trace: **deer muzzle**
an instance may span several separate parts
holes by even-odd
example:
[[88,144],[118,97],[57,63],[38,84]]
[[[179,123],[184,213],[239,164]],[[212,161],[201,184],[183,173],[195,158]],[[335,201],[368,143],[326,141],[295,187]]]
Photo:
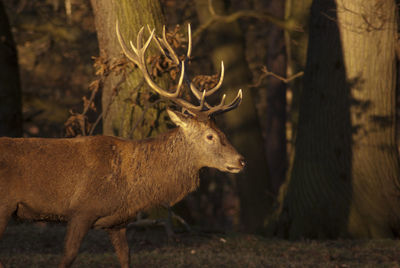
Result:
[[241,172],[244,168],[246,164],[245,163],[244,157],[240,156],[239,157],[236,162],[236,163],[232,165],[228,165],[226,168],[228,172],[233,173],[237,173]]

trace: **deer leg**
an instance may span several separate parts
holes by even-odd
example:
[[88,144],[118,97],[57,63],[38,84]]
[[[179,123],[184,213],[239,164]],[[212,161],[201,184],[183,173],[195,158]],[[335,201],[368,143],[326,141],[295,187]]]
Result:
[[171,242],[175,234],[173,230],[172,215],[172,210],[170,206],[167,206],[167,212],[168,212],[166,221],[165,226],[166,234],[167,232],[168,241]]
[[[4,215],[0,215],[0,238],[1,238],[6,228],[8,222],[8,218],[10,217],[5,217]],[[0,268],[4,268],[4,267],[1,261],[0,262]]]
[[93,220],[83,217],[75,216],[68,222],[67,231],[65,239],[64,252],[62,259],[58,267],[61,268],[66,268],[70,267],[72,263],[75,259],[79,251],[80,246],[82,241],[84,237],[87,233],[93,223]]
[[[7,225],[8,222],[11,217],[12,213],[13,213],[14,209],[0,208],[0,240],[2,236],[6,229]],[[0,268],[4,268],[4,266],[0,260]]]
[[129,248],[126,236],[126,228],[117,229],[113,229],[109,228],[111,229],[107,229],[110,239],[113,245],[118,258],[121,266],[123,268],[129,268],[130,266],[130,259]]

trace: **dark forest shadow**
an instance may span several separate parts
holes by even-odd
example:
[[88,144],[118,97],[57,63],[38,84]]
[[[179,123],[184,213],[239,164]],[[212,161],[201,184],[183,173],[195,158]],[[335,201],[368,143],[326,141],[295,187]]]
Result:
[[275,233],[281,236],[296,239],[304,237],[311,238],[328,238],[347,237],[349,211],[352,200],[352,131],[350,108],[354,105],[351,94],[351,83],[362,81],[348,81],[344,64],[343,52],[337,18],[337,8],[334,1],[314,0],[311,9],[309,42],[303,90],[300,102],[298,133],[295,148],[295,155],[290,180],[286,186],[287,191],[278,223],[275,227]]

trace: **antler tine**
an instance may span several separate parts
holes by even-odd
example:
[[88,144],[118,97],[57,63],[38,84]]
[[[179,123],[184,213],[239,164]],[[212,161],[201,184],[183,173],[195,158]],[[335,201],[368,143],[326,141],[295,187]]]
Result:
[[204,90],[200,100],[200,104],[199,106],[200,112],[203,108],[205,103],[205,100],[206,90]]
[[187,58],[189,60],[191,56],[192,46],[191,31],[191,26],[189,22],[188,25],[188,43]]
[[234,99],[230,104],[226,105],[224,105],[226,95],[224,94],[219,105],[215,106],[205,112],[209,116],[211,116],[227,112],[234,109],[239,106],[243,98],[242,89],[239,89],[237,96]]
[[185,75],[185,65],[183,61],[181,63],[181,72],[177,87],[177,91],[180,91],[180,89],[182,85]]
[[[169,98],[173,100],[181,105],[187,105],[191,108],[196,107],[185,101],[176,101],[175,99],[179,96],[181,88],[182,82],[178,86],[175,92],[171,93],[165,90],[160,87],[152,80],[151,76],[148,71],[145,60],[145,53],[150,43],[153,38],[155,30],[152,31],[144,46],[143,46],[143,26],[140,30],[137,37],[137,47],[134,46],[132,41],[130,41],[130,45],[133,51],[128,50],[127,46],[122,38],[117,21],[116,26],[116,31],[118,40],[125,55],[139,67],[143,74],[144,78],[150,87],[160,95],[164,97]],[[184,66],[181,71],[180,81],[183,80],[184,72]]]
[[[221,86],[223,82],[224,76],[224,65],[222,60],[221,63],[221,72],[219,80],[216,86],[206,92],[206,97],[211,95],[215,93]],[[200,99],[202,92],[195,86],[193,82],[189,81],[189,85],[190,89],[197,99]]]
[[227,94],[223,94],[222,98],[221,99],[220,104],[218,106],[222,107],[225,103],[226,95]]
[[143,30],[143,26],[138,33],[137,42],[137,47],[134,46],[132,41],[130,41],[130,45],[132,49],[138,56],[139,60],[142,63],[140,64],[145,64],[145,60],[144,58],[145,52],[147,49],[150,43],[155,31],[155,29],[152,30],[150,34],[150,36],[146,41],[145,45],[143,46],[142,42]]
[[[175,52],[172,48],[167,41],[166,36],[166,29],[164,24],[163,29],[163,34],[162,32],[163,37],[162,39],[154,35],[152,40],[155,40],[156,45],[163,55],[167,57],[173,61],[177,64],[181,63],[180,64],[181,68],[184,69],[185,61],[180,62]],[[220,88],[222,84],[224,76],[224,65],[221,60],[221,73],[220,78],[218,83],[215,87],[210,90],[206,92],[205,97],[210,96]],[[185,74],[185,79],[189,85],[190,89],[199,101],[201,100],[202,92],[198,89],[195,86],[187,77]],[[188,44],[187,59],[190,58],[191,53],[192,49],[191,28],[190,22],[188,25]],[[208,108],[212,107],[205,101],[205,106]],[[168,51],[168,56],[165,52],[165,49]],[[148,29],[150,32],[150,28],[148,25]],[[163,45],[166,48],[163,50]]]
[[215,87],[211,89],[206,93],[208,93],[207,96],[211,95],[212,94],[218,90],[221,86],[223,82],[224,78],[224,65],[222,60],[221,63],[221,70],[220,77],[219,81]]
[[[184,78],[193,94],[199,101],[199,106],[192,107],[190,110],[195,113],[204,112],[209,116],[229,111],[237,107],[241,103],[242,99],[242,92],[243,91],[239,90],[238,94],[232,102],[228,105],[224,105],[226,97],[226,95],[224,94],[219,105],[213,107],[205,101],[205,98],[215,93],[219,89],[221,88],[224,78],[224,64],[221,60],[221,71],[219,80],[216,86],[211,89],[207,91],[200,91],[189,79],[186,74],[181,73],[180,81],[178,85],[179,87],[181,84],[181,78]],[[165,48],[166,48],[170,55],[169,59],[174,60],[171,56],[175,58],[177,60],[176,54],[172,48],[167,41],[166,36],[165,29],[165,25],[163,28],[163,39],[156,37],[155,40],[157,40],[157,44],[165,55],[165,51],[161,48],[160,41]],[[191,30],[190,24],[188,24],[188,43],[187,60],[190,58],[192,49]],[[184,69],[185,61],[182,61],[180,65],[182,69]],[[206,110],[203,109],[206,108]]]
[[[185,74],[185,67],[182,61],[182,66],[180,76],[178,82],[177,88],[175,92],[171,96],[172,100],[176,102],[176,100],[173,100],[177,98],[178,98],[181,90],[183,81]],[[184,105],[186,105],[185,103]]]
[[150,35],[142,49],[144,50],[142,51],[146,51],[153,37],[155,32],[155,28],[151,31]]
[[[150,87],[161,96],[171,100],[176,104],[182,107],[182,111],[187,111],[193,115],[201,117],[207,116],[207,117],[229,111],[237,107],[242,102],[242,90],[240,89],[237,95],[231,103],[225,106],[226,95],[224,94],[219,104],[215,106],[212,106],[206,102],[206,97],[211,95],[217,91],[221,86],[224,78],[224,65],[221,60],[221,72],[219,80],[216,86],[208,91],[204,90],[200,91],[188,77],[185,72],[185,63],[190,58],[192,47],[190,23],[188,26],[188,44],[187,59],[180,61],[174,50],[167,41],[165,25],[163,28],[163,38],[160,38],[155,35],[155,29],[151,30],[147,25],[150,35],[143,46],[143,32],[144,28],[142,27],[138,33],[135,47],[132,41],[130,41],[131,50],[130,51],[121,36],[117,20],[116,27],[116,33],[123,52],[128,58],[137,65],[142,72],[145,80]],[[172,93],[165,90],[160,87],[153,81],[146,64],[145,59],[145,53],[152,39],[154,40],[158,49],[181,68],[181,72],[176,90]],[[182,87],[184,81],[188,84],[190,89],[199,102],[199,105],[194,105],[179,97]]]
[[[139,52],[141,50],[142,46],[143,33],[144,27],[141,27],[138,33],[137,38],[137,43],[136,48]],[[132,44],[132,43],[130,40],[131,46],[131,47],[135,47]]]
[[[162,33],[163,37],[162,39],[154,35],[153,39],[154,39],[156,44],[159,49],[163,54],[165,56],[180,66],[184,71],[185,61],[180,62],[178,57],[173,49],[169,44],[166,37],[166,28],[164,24]],[[190,86],[191,90],[196,97],[201,103],[201,98],[203,93],[198,90],[194,85],[187,77],[187,75],[182,72],[180,73],[185,75],[180,76],[185,79]],[[191,29],[190,24],[188,24],[188,45],[187,58],[186,60],[190,57],[192,48]],[[208,96],[215,92],[221,85],[223,80],[224,68],[222,62],[222,69],[221,73],[222,75],[218,84],[215,88],[213,88],[211,94],[207,91],[204,96]],[[205,105],[208,108],[212,107],[203,99],[203,103],[202,107]],[[180,80],[179,87],[183,80]],[[165,48],[168,52],[168,56],[166,53]]]
[[[160,43],[160,42],[157,36],[155,35],[153,35],[153,39],[157,47],[160,51],[165,57],[168,57],[166,53],[165,52],[165,51]],[[147,25],[147,27],[150,34],[151,32],[151,30],[149,25]]]
[[171,59],[175,64],[179,64],[180,62],[178,57],[173,49],[169,44],[167,41],[166,34],[166,28],[164,24],[162,35],[163,33],[163,38],[161,40],[163,44],[169,53],[170,54],[166,56]]
[[123,52],[127,57],[129,59],[135,63],[137,65],[139,65],[139,62],[136,49],[133,48],[133,53],[129,51],[124,41],[121,36],[121,34],[119,28],[118,21],[117,19],[116,26],[116,30],[117,38],[123,51]]
[[206,97],[207,96],[211,95],[215,92],[220,88],[223,82],[224,78],[224,65],[222,60],[221,62],[221,72],[219,81],[215,87],[207,91]]

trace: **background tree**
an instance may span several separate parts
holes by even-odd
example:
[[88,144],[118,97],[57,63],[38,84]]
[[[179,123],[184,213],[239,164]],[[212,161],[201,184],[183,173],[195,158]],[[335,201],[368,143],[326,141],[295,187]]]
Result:
[[314,0],[311,10],[310,34],[303,92],[301,96],[299,126],[291,175],[282,196],[282,204],[276,231],[283,237],[295,238],[306,237],[312,238],[361,237],[389,237],[398,236],[400,231],[399,162],[395,139],[395,79],[396,75],[395,50],[397,25],[395,0],[376,1]]
[[[91,93],[87,88],[93,76],[91,57],[99,54],[93,15],[89,1],[69,1],[70,7],[62,5],[62,1],[39,0],[34,2],[24,1],[7,1],[15,36],[21,56],[20,61],[24,94],[24,112],[30,120],[24,124],[25,128],[24,136],[38,136],[57,137],[64,136],[65,131],[63,123],[67,120],[70,111],[77,116],[82,109],[82,98],[86,104],[89,98],[81,96]],[[104,128],[107,134],[138,138],[154,134],[161,126],[160,132],[165,130],[162,114],[152,106],[142,124],[136,128],[136,132],[132,133],[132,129],[142,114],[148,103],[154,101],[154,96],[141,87],[141,75],[131,78],[136,73],[136,69],[121,58],[121,52],[115,38],[115,18],[110,20],[111,15],[117,17],[119,11],[125,15],[145,7],[138,16],[143,16],[149,9],[146,1],[134,2],[92,1],[94,12],[101,18],[96,18],[98,26],[110,32],[103,34],[103,45],[100,45],[101,55],[95,62],[98,72],[104,79],[97,80],[111,98],[104,98],[103,111],[101,105],[97,105],[96,118],[102,111],[106,118]],[[215,214],[221,215],[221,219],[226,216],[237,219],[239,202],[236,189],[243,190],[236,185],[236,181],[212,175],[208,176],[212,183],[203,185],[208,193],[202,195],[201,203],[218,208]],[[225,61],[225,65],[234,72],[227,72],[227,87],[233,90],[250,83],[251,77],[244,54],[244,36],[240,29],[244,19],[235,19],[235,23],[223,25],[234,25],[236,34],[227,33],[235,43],[232,47],[240,48],[237,57]],[[208,51],[202,54],[201,48],[214,49],[215,45],[207,41],[209,32],[205,31],[200,38],[193,38],[196,43],[189,75],[198,74],[213,74],[219,71],[221,58],[215,58],[215,69],[213,70]],[[162,8],[175,7],[179,11],[168,13],[169,30],[177,23],[192,22],[194,32],[199,27],[195,1],[185,1],[182,5],[174,0],[166,0],[162,2]],[[208,209],[190,209],[197,217],[194,224],[209,228],[210,224],[216,217],[208,216]],[[120,22],[121,30],[126,40],[135,39],[139,25],[135,27]],[[246,107],[252,107],[248,122],[257,122],[252,132],[260,131],[254,107],[247,105],[252,102],[250,95],[246,95]],[[243,216],[246,212],[242,209],[242,217],[250,222],[257,218],[258,227],[263,223],[265,206],[260,213],[249,213],[250,217]],[[268,196],[264,188],[252,185],[252,179],[242,178],[241,182],[243,187],[256,187],[259,196]],[[219,14],[241,10],[239,7],[224,7]],[[218,40],[217,48],[222,49],[229,47],[229,41]],[[248,206],[252,209],[251,201],[262,207],[268,203],[246,200]],[[126,69],[127,81],[123,83],[123,74],[115,75],[115,69],[121,73]],[[224,200],[223,204],[215,206],[213,196]],[[216,184],[221,185],[212,195],[208,195]],[[261,143],[253,143],[253,146],[262,151]],[[264,162],[258,158],[259,164],[257,168],[264,168]],[[159,34],[162,22],[156,23]],[[154,20],[163,17],[154,14]],[[236,132],[236,127],[231,127],[232,132]],[[107,14],[97,14],[99,10]],[[250,191],[248,199],[253,198]],[[166,83],[161,78],[160,84]],[[238,82],[230,84],[229,80]],[[232,225],[224,225],[227,229]],[[106,109],[111,102],[111,108]],[[238,123],[238,129],[243,127]],[[73,136],[81,132],[75,132]]]
[[[88,93],[88,86],[93,77],[92,56],[98,54],[98,46],[94,27],[92,11],[88,1],[74,1],[73,12],[69,20],[62,5],[57,8],[56,1],[39,0],[37,1],[3,1],[7,12],[18,54],[18,60],[20,75],[20,84],[22,93],[23,119],[23,136],[56,137],[65,137],[65,131],[64,124],[70,114],[70,111],[74,112],[81,109],[82,97]],[[15,67],[7,67],[3,74]]]
[[[306,63],[308,40],[310,8],[312,0],[286,0],[285,5],[285,19],[294,25],[298,25],[298,27],[302,29],[298,31],[284,31],[285,39],[287,62],[286,72],[288,77],[290,77],[304,71]],[[288,83],[287,94],[288,115],[287,122],[287,136],[286,134],[289,158],[286,168],[291,165],[290,160],[292,160],[293,148],[295,142],[297,131],[298,118],[299,102],[303,85],[303,76],[301,76]]]
[[[229,137],[236,148],[245,156],[247,164],[245,172],[237,175],[236,187],[240,201],[240,225],[247,231],[253,232],[262,227],[264,219],[261,215],[265,215],[265,211],[270,210],[272,201],[268,194],[269,188],[269,183],[262,138],[252,93],[248,87],[251,81],[251,74],[245,57],[244,40],[243,34],[237,21],[229,22],[222,21],[213,24],[207,28],[205,35],[207,35],[207,42],[210,46],[209,50],[215,69],[219,68],[222,59],[226,67],[224,83],[224,87],[228,89],[228,98],[236,92],[237,88],[243,88],[243,100],[240,108],[223,116],[223,128],[230,134]],[[200,24],[205,25],[216,15],[225,15],[229,9],[229,1],[220,1],[196,0],[196,9]]]
[[[286,134],[286,84],[281,80],[273,76],[267,76],[266,78],[259,81],[254,93],[256,100],[258,114],[264,140],[265,153],[269,179],[271,183],[271,193],[275,198],[279,190],[280,185],[284,182],[287,165]],[[271,23],[266,24],[265,21],[261,20],[251,24],[252,28],[247,31],[252,35],[248,39],[248,50],[247,54],[252,58],[252,64],[256,66],[254,72],[260,73],[263,65],[270,71],[282,77],[286,77],[286,55],[284,31],[281,26]],[[268,14],[272,14],[283,21],[285,16],[285,1],[274,0],[268,1],[253,1],[252,9],[261,12],[268,12]],[[257,78],[262,76],[264,74],[258,74]]]
[[[129,67],[129,73],[124,76],[114,72],[109,73],[104,73],[107,77],[104,82],[102,96],[103,118],[103,132],[107,135],[113,135],[138,139],[149,136],[161,131],[165,130],[166,126],[164,118],[156,107],[151,107],[150,101],[153,96],[145,85],[141,72]],[[157,32],[161,32],[162,27],[164,20],[160,4],[158,0],[129,0],[117,1],[91,0],[94,13],[97,33],[98,37],[101,60],[103,64],[113,67],[123,64],[116,59],[121,59],[121,51],[115,33],[115,24],[118,19],[122,36],[127,40],[135,40],[140,28],[148,25],[153,29],[155,26]],[[140,120],[140,128],[134,128]],[[144,114],[144,121],[142,117],[144,109],[148,111]],[[159,82],[166,87],[166,83]]]
[[0,136],[8,136],[17,137],[22,135],[22,100],[20,82],[19,70],[16,47],[12,36],[7,14],[2,1],[0,1],[0,64],[1,68],[0,77]]
[[[243,145],[245,154],[249,153],[248,162],[255,163],[238,181],[207,174],[197,200],[187,200],[189,214],[196,214],[194,224],[209,228],[216,219],[233,218],[250,230],[262,224],[270,210],[267,159],[261,138],[263,129],[258,125],[254,105],[268,99],[263,97],[250,98],[258,89],[246,86],[259,78],[261,66],[265,65],[276,72],[272,67],[274,61],[267,58],[268,53],[282,51],[275,45],[278,29],[271,31],[268,22],[272,21],[286,29],[286,51],[288,58],[287,78],[303,69],[306,58],[306,43],[308,8],[311,0],[285,1],[285,21],[277,19],[264,11],[275,1],[204,1],[202,12],[197,1],[160,0],[160,3],[148,1],[92,1],[99,30],[103,28],[101,54],[95,62],[101,80],[97,80],[106,92],[103,102],[103,112],[99,104],[97,114],[103,113],[105,120],[104,130],[107,134],[138,138],[149,136],[166,129],[162,108],[155,95],[149,92],[141,82],[143,77],[123,58],[115,37],[115,19],[127,20],[119,24],[126,39],[134,39],[141,24],[155,25],[159,34],[164,21],[160,6],[165,10],[165,22],[170,30],[177,24],[193,23],[195,45],[188,75],[214,74],[220,70],[220,59],[224,60],[226,68],[226,89],[244,88],[246,101],[235,116],[228,114],[226,122],[227,134],[240,144],[246,144],[246,138],[255,141],[251,146]],[[366,16],[371,9],[364,3],[357,8],[346,2],[344,8],[337,3],[317,1],[314,3],[312,47],[309,51],[305,92],[302,100],[300,136],[293,158],[295,162],[290,168],[291,180],[284,187],[286,198],[281,210],[280,223],[288,223],[279,229],[282,234],[303,236],[307,229],[311,236],[326,236],[349,235],[350,221],[376,221],[373,225],[385,226],[389,214],[394,215],[382,199],[390,200],[390,193],[377,198],[368,192],[370,188],[385,188],[372,186],[390,172],[396,173],[396,167],[388,168],[384,165],[367,164],[370,174],[364,175],[364,163],[368,162],[359,144],[354,142],[362,139],[373,148],[381,136],[376,133],[384,133],[382,148],[392,148],[388,132],[392,131],[391,111],[379,114],[379,104],[390,100],[381,92],[371,93],[376,76],[387,83],[391,80],[387,71],[381,75],[382,68],[375,70],[387,57],[376,56],[377,51],[390,51],[390,38],[381,38],[382,31],[390,29],[388,20],[374,21],[385,16],[378,4],[370,16]],[[24,136],[60,137],[64,135],[64,123],[71,109],[73,114],[81,109],[82,95],[89,93],[88,87],[93,72],[91,56],[98,55],[93,16],[89,1],[63,1],[4,1],[18,50],[23,92],[24,118]],[[293,132],[296,137],[296,104],[303,85],[300,79],[288,84],[293,93],[293,105],[287,109],[294,125]],[[373,205],[366,213],[362,199],[363,193],[371,196]],[[349,10],[358,16],[360,23],[349,27]],[[368,153],[370,158],[394,160],[383,152],[379,154]],[[163,78],[161,70],[155,77],[165,87],[171,87]],[[150,54],[149,68],[161,62]],[[259,88],[265,93],[269,92],[271,83],[266,82]],[[352,45],[343,42],[352,32],[355,40]],[[253,160],[253,147],[265,157]],[[269,162],[269,171],[278,174],[279,167]],[[299,220],[305,210],[313,220]],[[259,168],[267,175],[258,177],[252,174]],[[273,116],[260,110],[258,122],[266,122],[260,115]],[[294,25],[303,26],[304,32],[292,31]],[[338,226],[330,225],[324,218],[337,220]],[[249,52],[259,53],[259,62],[255,61]],[[317,222],[318,228],[305,228],[311,222]],[[248,38],[246,51],[244,55],[244,37]],[[240,205],[242,210],[240,218],[237,209]],[[381,39],[380,47],[373,42]],[[148,108],[143,121],[141,115]],[[359,39],[367,45],[358,45]],[[341,182],[337,178],[350,178]],[[379,48],[370,51],[371,45]],[[231,225],[219,225],[227,229]],[[181,27],[180,34],[187,28]],[[251,37],[247,32],[256,33]],[[216,119],[223,123],[222,117]]]

